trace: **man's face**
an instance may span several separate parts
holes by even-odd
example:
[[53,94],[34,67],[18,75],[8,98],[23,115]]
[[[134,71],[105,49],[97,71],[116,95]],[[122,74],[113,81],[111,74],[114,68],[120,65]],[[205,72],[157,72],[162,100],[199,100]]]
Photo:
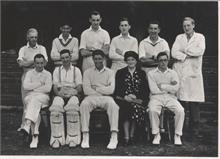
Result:
[[193,23],[189,20],[185,20],[183,23],[183,29],[186,34],[190,34],[195,30],[193,30],[195,26],[196,25],[192,24]]
[[66,25],[61,28],[62,35],[68,37],[70,33],[71,29],[67,26]]
[[95,55],[93,58],[94,63],[96,68],[98,69],[102,69],[104,65],[103,63],[104,61],[104,57],[103,57],[100,55]]
[[60,59],[61,57],[61,60],[64,66],[68,66],[70,64],[71,58],[71,57],[68,52],[67,53],[61,54]]
[[40,57],[42,58],[36,58],[34,62],[35,64],[35,68],[37,72],[39,72],[43,71],[45,65],[45,61],[44,58]]
[[128,33],[130,29],[130,25],[129,25],[128,21],[121,21],[120,24],[119,28],[122,34],[127,34]]
[[152,37],[157,37],[160,31],[159,25],[157,24],[150,24],[148,30],[149,36]]
[[28,35],[28,41],[31,46],[35,46],[37,42],[38,35],[37,32],[30,32]]
[[100,25],[102,19],[101,19],[100,15],[91,15],[91,16],[89,20],[93,29],[98,29]]
[[126,61],[127,64],[129,68],[133,68],[136,67],[137,61],[134,57],[128,57]]
[[165,54],[164,56],[160,56],[158,60],[159,63],[158,66],[160,69],[166,70],[168,65],[168,58]]

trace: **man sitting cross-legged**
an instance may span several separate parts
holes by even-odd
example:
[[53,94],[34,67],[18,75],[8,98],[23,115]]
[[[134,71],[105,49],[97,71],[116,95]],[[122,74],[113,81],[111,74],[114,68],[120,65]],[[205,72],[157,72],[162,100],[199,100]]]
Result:
[[44,55],[40,54],[36,54],[34,58],[35,69],[28,71],[25,77],[23,86],[25,91],[28,91],[27,95],[24,99],[24,101],[27,107],[26,109],[24,126],[25,127],[21,128],[21,132],[25,134],[25,135],[29,135],[31,128],[32,136],[32,141],[30,145],[30,148],[37,148],[38,143],[39,127],[41,119],[40,112],[41,109],[48,106],[49,99],[49,95],[48,95],[51,89],[52,85],[52,78],[51,73],[45,70],[44,67],[45,63],[45,59]]

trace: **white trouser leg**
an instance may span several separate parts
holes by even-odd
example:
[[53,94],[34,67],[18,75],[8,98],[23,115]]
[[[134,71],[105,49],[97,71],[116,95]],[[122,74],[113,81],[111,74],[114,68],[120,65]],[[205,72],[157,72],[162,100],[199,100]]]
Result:
[[40,111],[42,107],[43,106],[47,106],[49,101],[49,96],[45,94],[32,94],[25,97],[25,102],[26,108],[25,119],[31,120],[32,122],[31,126],[32,134],[39,134],[39,127],[41,119],[40,115]]
[[111,131],[115,131],[118,132],[118,123],[119,111],[119,107],[115,102],[112,97],[109,97],[105,96],[104,98],[103,96],[103,101],[105,101],[105,103],[103,108],[106,110],[107,110],[108,117],[109,119],[110,129]]
[[64,103],[63,99],[60,97],[56,96],[54,99],[52,104],[50,108],[49,109],[51,113],[50,114],[51,133],[50,143],[51,147],[55,141],[58,141],[61,145],[65,145],[65,141],[64,126],[64,120],[63,115],[64,111],[63,107]]
[[151,99],[148,105],[149,109],[149,117],[152,130],[152,134],[156,134],[159,133],[159,127],[160,121],[159,117],[161,112],[162,104],[160,101],[155,99]]
[[112,131],[118,131],[118,114],[119,108],[117,104],[114,101],[112,97],[104,96],[87,96],[82,102],[80,106],[81,119],[82,131],[83,132],[88,132],[89,130],[89,124],[90,116],[90,112],[97,107],[104,108],[107,112],[109,119],[111,130]]
[[32,135],[39,135],[39,128],[41,120],[41,115],[39,114],[36,122],[31,124],[31,129]]
[[182,135],[182,131],[184,122],[185,114],[184,109],[179,102],[175,99],[169,99],[168,104],[167,102],[166,107],[170,109],[173,113],[174,111],[175,117],[174,116],[175,122],[175,134],[177,134],[181,136]]
[[64,108],[64,109],[66,112],[67,131],[66,142],[66,144],[70,144],[70,142],[72,142],[77,145],[79,145],[81,141],[81,135],[80,124],[79,107],[79,101],[77,97],[76,96],[72,96],[69,100],[67,104]]

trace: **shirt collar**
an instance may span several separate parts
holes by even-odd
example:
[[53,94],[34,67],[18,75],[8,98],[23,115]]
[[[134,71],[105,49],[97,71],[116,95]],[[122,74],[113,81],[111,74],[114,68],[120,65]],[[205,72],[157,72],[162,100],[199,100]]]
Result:
[[[35,48],[34,46],[33,49],[35,49],[39,47],[39,46],[36,42]],[[28,48],[31,48],[33,47],[31,47],[30,46],[28,41],[27,46]]]
[[93,26],[90,26],[89,31],[90,31],[97,32],[102,30],[101,26],[98,27],[100,28],[96,31],[93,30],[92,27]]
[[[128,36],[126,38],[130,39],[131,37],[129,33],[128,32]],[[120,33],[119,38],[123,38],[122,33],[121,35]]]
[[70,33],[68,37],[67,40],[64,39],[61,33],[58,38],[64,41],[66,41],[72,38],[71,34]]
[[37,69],[33,69],[33,70],[35,74],[44,73],[45,71],[45,69],[42,70],[44,71],[38,72],[35,70]]
[[100,73],[105,71],[106,69],[105,65],[102,70],[99,71],[96,67],[94,69],[95,71]]
[[[72,70],[73,68],[72,64],[71,62],[69,70]],[[61,65],[61,69],[65,69],[63,65]]]
[[143,41],[145,41],[151,44],[156,44],[162,41],[162,37],[161,39],[158,35],[158,40],[154,43],[150,40],[150,36],[149,36]]
[[165,73],[163,74],[170,72],[170,69],[168,67],[167,70],[165,72],[161,72],[157,66],[156,70],[156,72],[163,73]]

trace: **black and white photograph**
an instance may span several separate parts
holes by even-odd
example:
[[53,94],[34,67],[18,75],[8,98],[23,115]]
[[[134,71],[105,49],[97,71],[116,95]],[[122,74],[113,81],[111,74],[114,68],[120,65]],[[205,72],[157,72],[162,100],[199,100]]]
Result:
[[190,157],[219,157],[218,136],[218,65],[219,5],[217,0],[206,1],[148,0],[129,1],[125,0],[96,0],[36,1],[4,0],[0,1],[1,11],[1,102],[0,107],[1,113],[0,128],[0,158],[15,157],[67,157],[71,158],[90,157],[102,157],[161,158],[173,157],[177,158]]

